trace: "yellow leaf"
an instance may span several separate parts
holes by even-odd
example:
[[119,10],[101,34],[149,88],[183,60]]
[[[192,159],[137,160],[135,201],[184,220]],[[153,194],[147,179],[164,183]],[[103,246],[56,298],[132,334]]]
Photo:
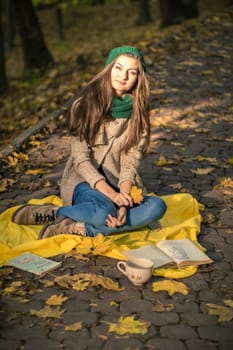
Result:
[[23,160],[28,160],[29,158],[29,156],[28,155],[21,152],[17,153],[18,152],[12,152],[12,154],[15,158]]
[[189,289],[188,288],[184,283],[175,281],[173,280],[166,280],[162,281],[154,282],[152,285],[152,290],[155,292],[163,291],[167,291],[170,296],[171,296],[176,293],[180,293],[181,294],[186,295],[189,293]]
[[104,253],[109,250],[112,245],[113,241],[112,239],[104,236],[104,235],[100,233],[95,237],[94,237],[92,242],[93,242],[92,254],[94,255],[98,255]]
[[158,161],[155,162],[155,165],[161,167],[162,167],[173,164],[178,164],[178,160],[170,160],[163,156],[160,156]]
[[172,304],[170,304],[164,305],[162,302],[158,301],[157,302],[153,308],[153,311],[158,312],[166,312],[164,311],[170,312],[174,309],[174,305]]
[[81,291],[87,289],[88,286],[92,286],[90,287],[97,286],[95,287],[101,286],[107,289],[111,290],[120,291],[123,289],[119,287],[119,283],[114,281],[110,278],[90,273],[79,273],[81,274],[71,275],[73,276],[68,275],[58,276],[54,279],[55,283],[64,288],[68,288],[72,287],[73,289]]
[[120,287],[119,286],[118,282],[113,281],[111,278],[98,275],[92,274],[91,277],[91,281],[92,281],[91,285],[94,286],[101,286],[105,288],[105,289],[118,291],[122,291],[124,289]]
[[230,178],[220,178],[219,180],[219,184],[222,186],[226,187],[230,187],[233,188],[233,180]]
[[233,300],[227,299],[225,300],[223,300],[225,305],[229,306],[229,307],[233,308]]
[[233,158],[228,158],[226,161],[228,164],[233,165]]
[[82,322],[78,322],[68,325],[65,326],[65,331],[77,331],[82,329]]
[[127,316],[125,317],[121,316],[118,321],[117,323],[111,323],[105,322],[110,325],[109,326],[109,330],[110,332],[114,332],[120,335],[129,334],[141,334],[143,335],[147,333],[150,325],[150,322],[141,320],[136,320],[135,321],[134,316]]
[[133,199],[134,203],[138,203],[138,204],[142,202],[143,199],[142,190],[141,188],[137,188],[137,186],[132,186],[130,193],[130,194]]
[[194,173],[200,175],[206,175],[212,172],[213,170],[214,172],[214,168],[213,167],[210,167],[206,168],[199,168],[195,170],[190,170]]
[[110,238],[104,236],[103,234],[99,233],[94,238],[90,237],[84,237],[81,245],[76,247],[76,252],[80,254],[85,255],[89,254],[98,255],[104,253],[108,250],[109,250],[112,244],[113,240]]
[[37,148],[41,146],[41,142],[36,140],[31,140],[29,143],[30,145]]
[[80,246],[77,246],[75,250],[76,250],[77,253],[84,255],[90,254],[92,250],[93,244],[92,242],[93,238],[91,237],[84,237],[82,241]]
[[5,178],[1,180],[0,185],[0,192],[1,192],[8,191],[6,190],[10,187],[9,186],[15,183],[15,181],[11,179],[9,179]]
[[62,296],[64,295],[62,294],[58,295],[53,295],[49,297],[46,301],[46,304],[50,305],[54,305],[55,306],[60,305],[65,302],[68,298],[66,296]]
[[61,318],[61,317],[65,311],[66,310],[54,309],[53,309],[48,305],[43,308],[39,310],[32,309],[30,310],[30,314],[35,316],[39,318]]
[[207,304],[206,304],[208,308],[208,314],[210,315],[214,315],[218,316],[218,321],[221,322],[231,321],[233,318],[233,310],[232,308],[219,305],[210,303],[209,303]]
[[72,288],[77,291],[83,291],[87,289],[90,284],[90,280],[86,280],[86,281],[82,279],[80,279],[78,280],[72,284]]
[[26,171],[25,172],[26,175],[33,175],[44,174],[44,170],[39,168],[37,169],[30,169]]
[[24,284],[24,282],[20,281],[13,281],[9,286],[3,289],[3,294],[11,294],[19,291],[20,290],[21,292],[21,288]]
[[182,189],[182,184],[180,183],[174,183],[176,184],[171,184],[168,186],[174,189],[180,189],[178,190]]

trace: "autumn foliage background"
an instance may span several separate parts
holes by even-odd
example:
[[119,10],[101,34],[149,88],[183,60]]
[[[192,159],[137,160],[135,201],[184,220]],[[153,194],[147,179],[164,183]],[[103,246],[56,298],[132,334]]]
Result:
[[[153,20],[146,25],[140,26],[135,25],[138,15],[138,9],[136,5],[132,6],[127,2],[120,1],[113,5],[91,6],[79,6],[63,9],[65,34],[65,38],[62,42],[58,36],[57,23],[55,17],[55,11],[51,9],[37,11],[41,26],[46,42],[55,61],[55,65],[43,75],[29,81],[22,81],[23,61],[20,39],[17,35],[14,47],[6,54],[6,64],[9,87],[7,94],[0,98],[0,117],[1,121],[0,130],[1,135],[0,144],[1,149],[10,145],[13,139],[30,126],[35,124],[51,112],[61,108],[65,100],[78,89],[82,87],[103,65],[107,52],[114,46],[125,44],[135,45],[145,51],[147,47],[153,45],[161,40],[170,33],[174,33],[187,23],[192,24],[197,19],[185,21],[181,24],[161,29],[159,11],[157,1],[150,1],[151,16]],[[199,4],[200,17],[215,14],[224,10],[229,1],[207,0],[201,0]]]

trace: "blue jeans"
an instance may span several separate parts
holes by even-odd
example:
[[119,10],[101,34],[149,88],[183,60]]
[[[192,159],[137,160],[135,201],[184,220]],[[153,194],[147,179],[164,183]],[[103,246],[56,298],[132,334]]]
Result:
[[104,235],[108,235],[114,233],[126,232],[141,228],[161,218],[164,214],[166,210],[166,205],[161,198],[154,196],[145,196],[141,204],[128,209],[127,215],[126,224],[120,227],[110,228],[106,225],[107,216],[110,214],[115,217],[117,216],[117,206],[106,196],[97,190],[90,187],[89,183],[82,182],[75,188],[73,196],[73,202],[71,206],[64,206],[58,209],[57,216],[65,216],[77,221],[85,223],[86,233],[87,231],[87,236],[95,237],[100,232]]

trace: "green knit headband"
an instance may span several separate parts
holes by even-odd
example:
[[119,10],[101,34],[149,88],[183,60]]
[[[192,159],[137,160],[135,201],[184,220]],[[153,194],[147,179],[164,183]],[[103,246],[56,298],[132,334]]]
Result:
[[112,62],[112,61],[120,55],[125,54],[131,54],[139,58],[143,67],[143,70],[146,71],[146,65],[143,54],[137,48],[129,46],[120,46],[122,47],[118,47],[114,48],[110,51],[107,59],[105,65],[106,66]]

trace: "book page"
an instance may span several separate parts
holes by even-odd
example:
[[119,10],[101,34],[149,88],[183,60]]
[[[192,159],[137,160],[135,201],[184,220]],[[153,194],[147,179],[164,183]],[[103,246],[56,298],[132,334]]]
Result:
[[130,260],[133,261],[134,258],[144,258],[148,259],[152,261],[154,265],[154,268],[156,268],[170,264],[174,263],[174,261],[168,256],[164,253],[158,248],[154,245],[149,245],[142,247],[121,252]]
[[182,239],[178,240],[166,240],[158,242],[157,245],[161,250],[171,257],[171,259],[175,261],[178,265],[189,265],[193,264],[198,265],[212,262],[212,260],[202,251],[189,239]]

